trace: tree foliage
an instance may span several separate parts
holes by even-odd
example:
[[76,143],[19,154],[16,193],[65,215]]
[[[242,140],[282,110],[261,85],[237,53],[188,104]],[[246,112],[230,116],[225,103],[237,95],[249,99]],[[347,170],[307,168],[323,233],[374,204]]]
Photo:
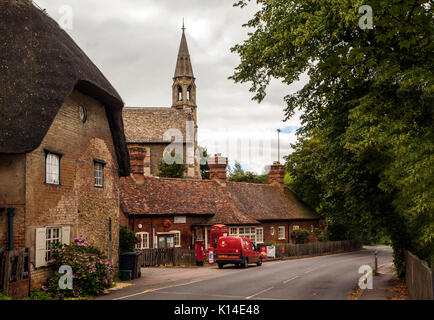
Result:
[[[159,167],[159,171],[158,176],[160,177],[173,178],[183,178],[187,168],[186,164],[185,164],[181,155],[176,153],[173,149],[170,154],[170,156],[164,156],[162,161],[160,162]],[[172,163],[171,163],[165,159],[173,159]]]
[[[432,1],[404,0],[400,1],[378,0],[369,3],[373,10],[374,29],[361,29],[359,7],[365,4],[363,0],[256,0],[261,8],[245,26],[252,29],[247,40],[231,49],[242,59],[231,78],[237,82],[250,82],[257,101],[263,101],[271,78],[280,79],[288,85],[307,74],[310,80],[301,90],[284,98],[287,104],[285,111],[286,119],[292,117],[297,109],[303,110],[301,119],[303,126],[298,132],[299,140],[294,146],[295,152],[287,158],[287,168],[291,177],[291,186],[307,202],[318,209],[330,223],[347,226],[352,233],[367,238],[377,237],[378,231],[385,231],[393,242],[395,261],[399,275],[403,276],[403,249],[409,249],[428,262],[433,253],[434,215],[433,151],[434,55]],[[241,0],[234,5],[244,7],[249,0]]]
[[255,183],[262,184],[268,184],[269,182],[269,178],[268,174],[265,174],[259,175],[253,172],[248,171],[244,171],[240,163],[235,161],[234,168],[230,170],[228,177],[228,181],[241,182]]

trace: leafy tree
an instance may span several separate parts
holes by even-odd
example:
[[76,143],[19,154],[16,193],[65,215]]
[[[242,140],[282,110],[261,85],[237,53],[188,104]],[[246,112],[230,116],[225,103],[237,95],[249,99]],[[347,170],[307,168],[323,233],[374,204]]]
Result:
[[131,230],[124,226],[121,226],[119,230],[119,253],[132,252],[133,252],[137,243],[137,239],[135,233]]
[[175,150],[172,150],[170,155],[173,159],[173,163],[170,163],[164,159],[167,157],[163,157],[163,159],[159,165],[159,171],[158,176],[160,177],[173,178],[183,178],[186,170],[187,170],[187,167],[184,162],[181,155],[175,153]]
[[228,178],[229,181],[240,182],[256,183],[261,184],[268,184],[269,182],[269,178],[268,174],[265,174],[259,175],[253,172],[243,170],[241,165],[239,162],[235,162],[234,167],[234,168],[230,170]]
[[[245,42],[232,48],[242,59],[231,78],[238,83],[250,82],[257,101],[263,101],[270,78],[277,78],[290,85],[306,72],[310,80],[300,91],[286,96],[285,116],[288,120],[298,108],[302,110],[302,128],[298,131],[299,139],[294,146],[295,152],[287,158],[287,168],[291,177],[291,186],[303,199],[322,213],[329,223],[346,226],[352,235],[359,235],[366,240],[375,237],[383,231],[391,237],[398,274],[402,277],[404,272],[403,250],[408,249],[430,262],[434,249],[434,184],[432,170],[434,166],[434,145],[432,108],[434,97],[434,55],[432,1],[408,0],[397,1],[379,0],[369,3],[373,11],[374,29],[361,29],[359,7],[365,4],[363,0],[257,0],[261,9],[244,25],[253,29]],[[249,0],[241,0],[234,5],[242,7],[248,4]]]
[[[204,163],[206,164],[200,164],[201,177],[205,180],[209,180],[210,178],[210,173],[209,171],[210,169],[208,165],[208,162]],[[207,150],[205,147],[198,146],[198,147],[200,154],[201,162],[203,161],[207,161],[208,157]]]

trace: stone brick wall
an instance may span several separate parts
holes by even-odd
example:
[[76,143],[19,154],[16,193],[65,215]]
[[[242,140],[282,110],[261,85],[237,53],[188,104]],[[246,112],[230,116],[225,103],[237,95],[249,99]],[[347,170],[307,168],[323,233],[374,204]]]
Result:
[[[119,198],[119,183],[118,166],[113,144],[112,137],[104,107],[97,101],[76,91],[74,91],[61,108],[39,147],[26,155],[26,247],[30,247],[30,261],[34,264],[35,254],[35,229],[39,227],[66,225],[71,226],[71,242],[76,237],[82,237],[92,245],[100,249],[107,257],[110,253],[109,242],[109,218],[113,218],[112,227],[113,244],[111,249],[113,264],[117,266],[118,258]],[[60,186],[45,185],[45,154],[44,149],[62,154],[60,165]],[[104,169],[104,188],[94,187],[94,158],[100,159],[106,162]],[[35,270],[32,266],[32,283],[39,284],[47,277],[46,268],[39,268]],[[86,107],[87,113],[87,120],[84,124],[79,117],[79,105]]]
[[25,214],[25,210],[24,206],[25,202],[25,154],[20,154],[18,155],[0,155],[0,246],[7,248],[8,246],[8,217],[6,208],[15,208],[13,223],[14,238],[13,243],[14,249],[23,249],[25,245],[24,240]]

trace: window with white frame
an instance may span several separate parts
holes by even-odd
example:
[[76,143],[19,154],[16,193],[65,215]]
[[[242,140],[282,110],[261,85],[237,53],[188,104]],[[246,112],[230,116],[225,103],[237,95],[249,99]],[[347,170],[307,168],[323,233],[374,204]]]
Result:
[[275,230],[273,226],[271,227],[270,228],[270,233],[273,237],[275,233]]
[[314,227],[312,224],[310,227],[310,232],[313,233],[314,231]]
[[230,230],[230,235],[232,236],[236,236],[245,237],[251,239],[254,243],[256,240],[256,228],[254,227],[231,227]]
[[60,185],[60,161],[61,155],[53,153],[47,152],[46,153],[46,160],[45,158],[46,164],[46,176],[45,180],[46,184],[59,185]]
[[264,241],[263,232],[263,228],[256,228],[256,243],[263,243]]
[[149,233],[147,232],[140,232],[136,233],[137,240],[136,249],[145,249],[149,248]]
[[284,239],[285,239],[285,227],[283,226],[279,226],[278,229],[278,238],[279,240]]
[[171,232],[174,236],[174,246],[177,247],[181,247],[181,236],[180,238],[181,232],[179,231],[171,231]]
[[299,228],[299,226],[297,225],[293,225],[293,230],[298,230]]
[[35,267],[47,266],[49,260],[52,258],[53,248],[56,243],[70,244],[70,240],[71,226],[46,226],[48,227],[36,228],[35,245]]
[[103,187],[104,185],[104,168],[105,162],[98,160],[95,159],[94,162],[94,186],[97,187]]
[[52,257],[53,248],[54,244],[61,242],[61,228],[59,227],[48,227],[50,228],[46,228],[46,250],[45,259],[47,263]]

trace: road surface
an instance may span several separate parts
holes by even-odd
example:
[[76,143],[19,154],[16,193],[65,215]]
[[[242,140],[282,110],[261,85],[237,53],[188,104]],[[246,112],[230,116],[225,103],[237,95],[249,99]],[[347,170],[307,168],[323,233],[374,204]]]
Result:
[[[157,287],[149,288],[139,286],[141,279],[134,280],[136,284],[100,298],[101,299],[128,300],[245,300],[283,300],[319,300],[323,299],[340,300],[346,300],[355,288],[361,275],[358,271],[360,266],[365,265],[374,266],[374,250],[378,250],[378,266],[392,261],[392,248],[384,246],[378,247],[366,247],[361,251],[309,258],[264,263],[260,268],[252,264],[248,269],[242,269],[226,266],[222,271],[215,266],[206,269],[204,276],[199,269],[184,270],[190,277],[183,282],[170,282],[166,284],[160,283]],[[143,269],[145,276],[148,269]]]

